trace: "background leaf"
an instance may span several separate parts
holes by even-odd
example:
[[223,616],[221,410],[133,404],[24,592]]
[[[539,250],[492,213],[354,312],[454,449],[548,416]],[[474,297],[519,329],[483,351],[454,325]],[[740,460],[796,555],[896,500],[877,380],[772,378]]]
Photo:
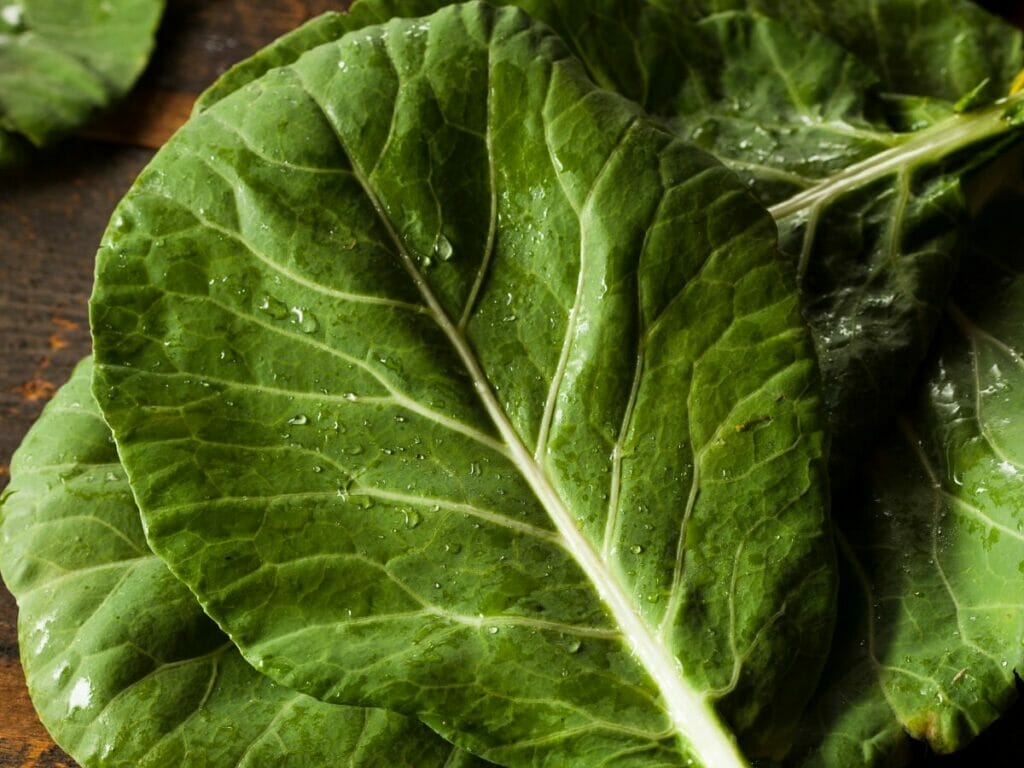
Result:
[[59,0],[0,0],[0,162],[7,163],[16,157],[7,151],[9,143],[21,138],[38,147],[48,144],[86,122],[99,110],[128,91],[145,66],[154,43],[154,36],[164,5],[163,0],[86,0],[70,3]]
[[[990,100],[1004,95],[1008,84],[1024,64],[1022,32],[969,0],[849,0],[840,4],[818,0],[683,0],[702,14],[727,10],[750,10],[813,29],[830,38],[855,55],[880,77],[885,90],[897,93],[916,94],[953,103],[984,81],[988,81],[983,93]],[[654,0],[660,5],[673,7],[673,0]]]
[[833,42],[765,18],[743,14],[719,14],[699,23],[706,58],[684,85],[675,110],[677,128],[744,176],[779,223],[782,248],[797,262],[805,316],[812,327],[821,363],[833,440],[831,462],[833,483],[841,487],[866,447],[887,426],[926,353],[958,262],[958,238],[966,217],[960,180],[1013,140],[1015,125],[1003,117],[1008,107],[998,104],[967,115],[953,115],[910,133],[893,133],[886,122],[870,116],[877,108],[875,75]]
[[136,508],[109,432],[89,391],[92,368],[90,360],[82,362],[33,427],[12,461],[12,479],[0,508],[0,571],[19,603],[19,642],[32,700],[53,737],[84,766],[138,766],[199,765],[218,767],[281,765],[449,766],[453,748],[421,725],[391,713],[325,704],[277,685],[250,668],[227,638],[203,613],[192,595],[148,549]]
[[[1024,644],[1024,600],[1020,589],[1024,549],[1024,487],[1019,426],[1022,359],[1019,353],[1024,264],[1015,218],[1024,198],[1024,188],[1017,180],[1017,188],[998,191],[971,227],[972,246],[932,355],[906,415],[877,452],[866,474],[864,494],[852,500],[844,519],[846,572],[843,577],[839,638],[796,756],[807,766],[904,765],[910,737],[924,740],[940,754],[959,750],[993,722],[1017,699],[1015,676],[1021,669]],[[1001,162],[998,175],[1020,177],[1020,150]]]

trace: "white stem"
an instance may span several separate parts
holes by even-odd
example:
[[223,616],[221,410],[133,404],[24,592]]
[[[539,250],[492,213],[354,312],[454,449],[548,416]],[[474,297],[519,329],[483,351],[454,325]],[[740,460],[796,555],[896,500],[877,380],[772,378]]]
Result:
[[935,162],[959,150],[1008,130],[1013,123],[1006,117],[1016,102],[1024,101],[1023,95],[999,101],[977,112],[954,115],[930,127],[909,135],[902,143],[878,153],[823,179],[816,184],[769,208],[769,212],[778,221],[810,209],[852,190],[863,186],[921,161]]

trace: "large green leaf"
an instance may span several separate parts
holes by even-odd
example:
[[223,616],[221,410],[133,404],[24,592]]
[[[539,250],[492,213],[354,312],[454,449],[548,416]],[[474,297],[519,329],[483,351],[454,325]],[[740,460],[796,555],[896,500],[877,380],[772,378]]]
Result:
[[42,147],[84,123],[99,110],[128,91],[145,66],[153,46],[155,30],[164,7],[163,0],[82,0],[76,3],[59,0],[0,0],[0,164],[14,160],[19,140]]
[[[779,223],[782,248],[797,262],[799,283],[822,366],[831,435],[833,480],[841,485],[869,440],[887,425],[925,355],[957,264],[957,239],[964,212],[960,180],[1017,130],[1004,105],[923,123],[920,130],[895,132],[885,117],[889,103],[880,99],[879,88],[902,88],[926,97],[946,96],[952,81],[964,83],[953,98],[989,76],[992,88],[1004,93],[1021,62],[1019,32],[971,5],[948,1],[928,3],[941,21],[921,24],[920,2],[822,4],[758,2],[570,2],[535,0],[526,7],[565,34],[600,82],[638,100],[681,133],[740,173]],[[910,61],[917,72],[934,66],[943,78],[911,78]],[[956,46],[946,34],[950,24],[959,25]],[[882,19],[889,29],[881,38],[871,32]]]
[[895,716],[886,698],[866,634],[864,620],[874,608],[862,588],[858,574],[841,549],[840,566],[839,614],[831,651],[818,691],[809,706],[797,732],[796,742],[783,764],[788,768],[900,768],[908,764],[912,756],[911,740]]
[[651,0],[660,5],[672,6],[678,1],[697,9],[700,14],[730,10],[752,10],[813,29],[828,36],[856,55],[881,76],[884,89],[898,93],[915,94],[955,102],[966,93],[987,80],[983,92],[990,99],[1006,93],[1002,85],[1012,79],[1024,63],[1021,32],[969,0],[848,0],[838,3],[827,0]]
[[813,708],[820,716],[820,729],[808,728],[797,755],[809,754],[806,767],[899,765],[910,737],[925,740],[938,752],[957,751],[992,722],[1017,698],[1014,675],[1024,668],[1024,446],[1020,425],[1024,364],[1021,349],[1024,324],[1024,241],[1014,222],[1024,200],[1023,186],[1014,193],[1002,191],[972,226],[972,246],[933,355],[911,407],[869,466],[865,494],[845,516],[844,559],[852,578],[843,577],[842,642],[834,648],[822,692]]
[[890,423],[897,403],[908,390],[934,332],[958,259],[958,239],[966,215],[960,180],[994,153],[1005,147],[1018,131],[1017,104],[1000,102],[968,114],[954,114],[914,132],[893,133],[884,122],[870,118],[875,77],[850,55],[824,38],[812,37],[767,19],[726,13],[700,23],[713,66],[705,66],[684,85],[676,109],[676,124],[683,133],[744,175],[779,224],[782,249],[796,259],[805,315],[813,331],[822,367],[833,442],[833,479],[841,484],[869,441]]
[[[1024,302],[1024,250],[1015,222],[1024,195],[1006,196],[989,208],[975,229],[976,242],[963,283],[950,306],[938,354],[914,412],[902,423],[901,441],[890,446],[877,462],[871,477],[875,495],[872,528],[853,542],[870,586],[883,609],[873,628],[885,691],[899,718],[913,735],[926,739],[939,751],[955,750],[993,721],[1015,696],[1014,671],[1021,671],[1024,653],[1024,440],[1020,420],[1024,375],[1021,334]],[[877,545],[878,541],[905,553],[905,567],[892,569],[890,554]]]
[[833,580],[822,461],[823,421],[811,344],[799,316],[791,271],[775,251],[774,225],[728,170],[654,125],[621,98],[595,88],[555,36],[518,11],[471,4],[350,34],[260,78],[201,112],[163,149],[119,207],[100,251],[92,314],[97,361],[94,390],[112,426],[153,545],[255,663],[274,677],[328,700],[380,705],[422,715],[437,729],[497,762],[729,766],[743,763],[715,710],[740,732],[751,754],[781,751],[817,676],[831,625]]
[[423,726],[391,713],[325,704],[275,684],[248,666],[224,634],[204,615],[194,597],[148,549],[138,515],[111,436],[90,393],[91,363],[85,360],[39,418],[12,460],[12,479],[0,510],[0,571],[19,603],[19,640],[30,693],[42,719],[58,743],[85,766],[206,766],[210,768],[271,765],[432,766],[450,768],[458,758],[451,747]]
[[[515,0],[533,16],[551,24],[583,61],[595,81],[640,103],[741,174],[779,222],[783,248],[798,264],[805,309],[821,358],[832,439],[833,480],[842,483],[871,439],[888,425],[928,348],[957,262],[957,238],[964,212],[960,180],[992,151],[991,140],[1017,130],[1001,105],[967,115],[956,114],[948,104],[942,119],[932,114],[920,130],[896,133],[882,114],[889,108],[877,98],[879,86],[911,88],[910,93],[939,98],[960,82],[966,90],[988,76],[994,88],[1005,89],[1020,63],[1020,33],[976,7],[958,2],[890,2],[873,9],[865,3],[848,3],[828,17],[816,3],[727,2],[719,3],[642,0]],[[327,14],[229,73],[200,101],[199,110],[273,67],[285,64],[327,39],[397,15],[417,15],[448,4],[445,0],[359,0],[349,15]],[[920,13],[941,7],[946,11],[934,24],[919,25]],[[709,13],[722,6],[773,13],[778,19],[744,12]],[[912,72],[936,68],[943,76],[912,78]],[[889,30],[883,39],[870,33],[883,19]],[[961,28],[955,42],[945,35],[951,23]],[[862,58],[879,68],[880,75],[860,62]],[[998,56],[980,56],[982,45]]]

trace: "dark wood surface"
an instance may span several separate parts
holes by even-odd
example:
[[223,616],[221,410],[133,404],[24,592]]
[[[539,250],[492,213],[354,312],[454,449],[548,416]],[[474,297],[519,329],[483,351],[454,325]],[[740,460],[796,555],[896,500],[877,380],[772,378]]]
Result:
[[[229,66],[271,40],[324,10],[342,8],[348,3],[328,0],[169,0],[153,62],[126,103],[35,162],[26,170],[0,176],[0,488],[6,485],[10,456],[54,390],[65,381],[75,363],[90,351],[86,309],[91,288],[94,252],[112,209],[153,153],[186,118],[195,96]],[[29,701],[17,655],[16,606],[10,594],[0,584],[0,768],[60,768],[76,764],[54,744],[40,724]],[[922,756],[915,765],[948,768],[1018,766],[1024,763],[1009,747],[1024,736],[1024,711],[1020,706],[962,757],[939,759]],[[1024,2],[996,2],[997,9],[1024,20]]]

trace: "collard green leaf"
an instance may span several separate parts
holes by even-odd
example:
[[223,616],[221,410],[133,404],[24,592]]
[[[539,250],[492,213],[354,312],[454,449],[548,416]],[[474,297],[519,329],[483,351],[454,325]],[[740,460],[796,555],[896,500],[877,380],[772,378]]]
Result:
[[99,110],[128,91],[145,66],[153,46],[155,30],[163,9],[163,0],[86,0],[70,3],[57,0],[0,0],[0,162],[14,161],[15,155],[10,149],[22,141],[38,147],[48,144],[87,121]]
[[[1024,378],[1021,332],[1024,280],[1021,239],[1014,225],[1022,196],[1014,196],[991,207],[976,228],[977,242],[964,283],[949,308],[939,350],[914,411],[902,422],[899,438],[877,460],[871,476],[875,497],[871,528],[853,542],[872,594],[882,606],[872,629],[887,697],[908,731],[943,753],[959,748],[995,719],[1015,697],[1014,672],[1021,670],[1024,653],[1024,449],[1020,424]],[[891,568],[891,547],[903,553],[903,567]]]
[[[598,81],[635,99],[742,175],[779,224],[782,248],[797,262],[799,282],[821,362],[832,437],[832,479],[840,485],[870,439],[886,426],[928,348],[957,262],[957,238],[964,212],[960,180],[1016,130],[999,105],[975,113],[931,118],[923,130],[897,133],[881,115],[892,111],[891,100],[879,101],[879,88],[910,88],[910,62],[939,62],[950,83],[963,79],[965,91],[985,77],[1003,93],[1020,62],[1020,34],[985,12],[959,3],[941,3],[960,26],[957,50],[930,25],[917,24],[920,3],[844,4],[841,10],[812,3],[702,2],[567,3],[556,0],[535,0],[527,9],[555,26],[573,45]],[[948,91],[936,78],[920,77],[909,92],[938,98]],[[901,44],[869,34],[882,17]],[[992,58],[973,56],[984,42]],[[624,36],[630,44],[610,42]]]
[[251,668],[221,631],[202,612],[194,597],[147,548],[136,508],[109,432],[90,393],[91,363],[86,360],[48,406],[12,460],[12,480],[0,509],[0,570],[19,603],[19,641],[30,692],[43,721],[56,740],[84,766],[140,766],[203,765],[211,768],[267,765],[450,766],[454,749],[423,726],[393,713],[325,704],[277,685]]
[[[1003,95],[1007,85],[1024,64],[1021,32],[969,0],[847,0],[837,3],[826,0],[678,0],[694,8],[699,15],[731,10],[749,10],[812,29],[834,40],[880,76],[883,88],[896,93],[915,94],[954,103],[966,93],[984,83],[983,91],[989,100]],[[673,7],[677,0],[651,0],[659,5]]]
[[[1020,62],[1020,33],[981,10],[961,3],[887,3],[873,13],[864,3],[847,4],[826,18],[819,4],[662,2],[650,0],[519,0],[515,3],[554,28],[584,62],[595,81],[636,101],[739,173],[778,220],[784,249],[798,264],[805,314],[812,328],[822,366],[832,439],[832,480],[841,485],[872,439],[886,428],[928,348],[957,263],[957,239],[964,212],[960,180],[1016,129],[1002,118],[1002,105],[963,116],[936,101],[962,80],[968,90],[983,78],[1003,91]],[[228,74],[201,102],[201,108],[270,68],[288,62],[327,37],[397,15],[410,16],[449,4],[442,0],[360,0],[349,15],[326,15]],[[955,44],[943,36],[950,21],[920,26],[918,11],[935,11],[939,4],[962,28]],[[929,100],[880,98],[879,88],[911,87]],[[884,18],[889,34],[906,41],[897,48],[889,37],[871,38],[872,29]],[[922,62],[938,63],[943,77],[919,77]],[[899,110],[899,127],[920,126],[922,130],[895,132],[886,117]],[[992,59],[974,56],[982,44],[997,55]]]
[[831,651],[817,691],[802,719],[793,748],[782,764],[788,768],[903,768],[911,759],[911,740],[887,701],[878,672],[878,664],[872,655],[865,619],[873,609],[865,592],[858,572],[847,557],[849,553],[841,551],[840,564],[839,614]]
[[[960,180],[1016,131],[1003,106],[923,122],[921,105],[913,110],[923,130],[897,133],[881,115],[892,112],[891,98],[880,102],[878,89],[910,87],[910,62],[943,62],[944,76],[975,86],[983,76],[1002,91],[1020,64],[1020,34],[983,11],[957,3],[940,3],[961,26],[957,51],[929,25],[917,24],[920,3],[848,4],[826,11],[814,3],[709,3],[637,2],[628,8],[604,2],[585,4],[539,0],[527,7],[567,36],[599,81],[641,101],[649,110],[668,119],[675,129],[740,173],[779,223],[782,248],[798,263],[798,279],[821,362],[832,437],[832,480],[841,485],[869,440],[886,426],[925,354],[957,263],[957,238],[964,212]],[[909,92],[935,98],[946,94],[938,79],[920,77]],[[883,17],[900,45],[869,33]],[[967,56],[985,42],[992,58]],[[630,45],[610,43],[625,28]]]
[[1021,307],[1024,296],[1022,239],[1015,225],[1024,191],[1001,192],[972,226],[972,248],[914,403],[873,460],[867,474],[865,496],[843,517],[846,536],[840,627],[822,690],[811,710],[820,716],[808,723],[792,762],[810,768],[903,765],[910,737],[925,740],[939,753],[960,749],[1001,714],[1016,697],[1014,677],[1024,666],[1024,470],[1019,424],[1022,407]]
[[822,37],[811,37],[769,19],[724,13],[700,23],[716,63],[695,74],[682,89],[676,122],[681,130],[745,176],[778,222],[782,248],[797,261],[805,315],[812,328],[821,363],[832,436],[832,478],[840,485],[868,442],[887,425],[925,355],[957,264],[959,234],[966,214],[960,180],[1016,134],[1012,105],[999,103],[968,114],[954,114],[919,131],[894,134],[885,123],[869,117],[875,76],[852,56]]
[[500,763],[733,766],[743,763],[717,712],[739,731],[750,754],[780,752],[817,676],[831,623],[833,581],[822,456],[823,422],[811,343],[799,316],[792,273],[776,253],[773,223],[726,169],[656,126],[621,98],[595,88],[555,36],[519,11],[471,4],[346,35],[254,81],[199,113],[155,159],[120,206],[100,251],[92,314],[97,360],[94,389],[115,435],[154,547],[252,660],[272,676],[327,700],[384,706],[422,715],[443,734]]

